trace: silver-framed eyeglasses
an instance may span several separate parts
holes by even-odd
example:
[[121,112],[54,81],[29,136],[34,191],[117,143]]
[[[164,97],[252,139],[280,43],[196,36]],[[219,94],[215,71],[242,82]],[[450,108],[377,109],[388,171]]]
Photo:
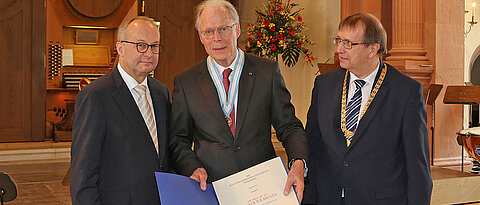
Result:
[[203,38],[208,39],[212,38],[214,35],[215,31],[217,31],[218,35],[222,37],[230,36],[228,35],[232,34],[232,32],[234,27],[237,23],[236,23],[229,25],[216,28],[217,29],[208,29],[200,32]]
[[362,42],[358,43],[354,43],[350,41],[345,39],[342,39],[338,36],[333,39],[334,44],[337,46],[340,44],[342,44],[345,49],[350,49],[353,47],[351,46],[363,44],[367,44],[369,43]]
[[136,46],[136,48],[139,53],[143,53],[147,52],[148,48],[151,47],[151,50],[153,54],[158,54],[162,51],[163,47],[163,45],[161,44],[149,44],[142,42],[137,42],[125,41],[121,41],[121,43],[126,43],[135,44]]

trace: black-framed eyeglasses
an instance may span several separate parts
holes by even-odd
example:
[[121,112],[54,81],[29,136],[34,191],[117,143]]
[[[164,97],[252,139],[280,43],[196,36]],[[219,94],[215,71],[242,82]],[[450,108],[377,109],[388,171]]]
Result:
[[151,47],[151,49],[152,53],[157,54],[158,54],[162,51],[163,47],[163,45],[161,44],[149,44],[142,42],[135,42],[125,41],[121,41],[121,43],[126,43],[135,44],[136,46],[136,48],[139,53],[143,53],[147,52],[148,48]]
[[345,39],[342,39],[338,36],[333,39],[334,44],[337,46],[340,44],[342,44],[345,49],[350,49],[353,48],[351,47],[355,45],[366,44],[370,44],[368,43],[362,42],[358,43],[354,43],[350,41]]
[[220,37],[225,37],[230,35],[232,33],[233,29],[233,27],[238,23],[233,23],[235,24],[219,27],[215,29],[208,29],[200,32],[203,38],[208,39],[212,38],[214,35],[215,31],[217,31],[218,35],[222,36]]

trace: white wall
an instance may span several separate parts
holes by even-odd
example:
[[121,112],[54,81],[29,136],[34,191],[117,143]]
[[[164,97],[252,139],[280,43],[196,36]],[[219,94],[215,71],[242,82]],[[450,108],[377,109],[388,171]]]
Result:
[[[464,81],[469,82],[471,78],[471,68],[473,64],[474,53],[476,49],[480,46],[480,24],[477,24],[472,27],[469,33],[465,35],[464,48]],[[469,30],[470,24],[466,22],[471,22],[473,9],[472,8],[472,2],[476,2],[476,8],[475,21],[480,21],[480,1],[466,0],[465,3],[465,10],[470,12],[465,13],[465,32]],[[464,105],[463,126],[464,128],[468,128],[470,120],[470,105]]]
[[[470,81],[470,71],[473,61],[472,63],[474,52],[480,45],[480,24],[477,23],[477,24],[472,27],[470,32],[466,35],[465,40],[465,76],[465,81]],[[471,21],[472,15],[472,2],[476,2],[476,6],[475,21],[479,22],[480,20],[480,1],[476,0],[466,0],[465,3],[465,9],[469,11],[470,12],[465,14],[465,31],[467,31],[470,25],[466,21]]]
[[[329,63],[333,63],[333,58],[336,48],[333,44],[333,39],[337,34],[337,28],[340,21],[340,1],[336,0],[295,0],[291,1],[300,5],[296,8],[304,7],[300,14],[308,29],[306,33],[310,40],[316,42],[316,46],[311,48],[318,60],[314,63],[314,67],[304,62],[302,56],[294,67],[290,68],[284,65],[279,58],[281,71],[285,80],[287,87],[291,93],[292,97],[292,102],[296,109],[296,115],[305,125],[307,112],[310,105],[311,93],[315,76],[318,68],[315,64],[319,62],[323,63],[329,58]],[[245,48],[246,36],[244,32],[247,28],[247,23],[254,23],[256,19],[255,8],[258,7],[262,8],[266,4],[266,0],[241,0],[239,6],[239,11],[242,33],[239,40],[239,48]]]

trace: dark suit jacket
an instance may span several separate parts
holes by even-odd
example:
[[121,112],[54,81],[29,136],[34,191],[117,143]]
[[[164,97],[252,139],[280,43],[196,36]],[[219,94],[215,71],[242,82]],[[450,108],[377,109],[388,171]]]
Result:
[[148,85],[151,92],[158,134],[159,150],[158,157],[147,127],[134,99],[116,67],[113,71],[96,80],[79,92],[76,100],[75,115],[73,121],[73,131],[71,155],[71,183],[70,188],[73,205],[113,204],[118,205],[122,204],[131,205],[160,204],[154,173],[156,171],[170,171],[167,148],[170,106],[170,95],[167,87],[155,79],[148,77]]
[[[275,128],[278,138],[286,149],[289,160],[297,158],[307,159],[307,149],[305,133],[301,122],[295,117],[294,108],[290,101],[290,95],[284,84],[277,62],[245,53],[245,61],[239,84],[237,112],[236,119],[236,137],[234,138],[226,122],[218,97],[216,89],[208,71],[206,61],[203,61],[175,77],[173,92],[171,134],[172,138],[170,144],[173,158],[172,162],[176,171],[185,176],[190,176],[196,168],[204,167],[208,174],[208,183],[270,159],[276,156],[271,140],[271,124]],[[192,141],[195,143],[194,151],[191,150]]]
[[[432,188],[432,181],[430,172],[426,109],[424,104],[421,84],[388,65],[385,79],[372,103],[360,121],[352,143],[348,148],[340,126],[341,100],[343,83],[346,69],[339,69],[317,76],[312,94],[311,106],[308,112],[306,129],[309,142],[310,157],[309,174],[310,183],[306,187],[303,204],[340,204],[342,187],[345,191],[345,204],[416,204],[429,204]],[[377,81],[382,69],[379,69],[376,79]]]

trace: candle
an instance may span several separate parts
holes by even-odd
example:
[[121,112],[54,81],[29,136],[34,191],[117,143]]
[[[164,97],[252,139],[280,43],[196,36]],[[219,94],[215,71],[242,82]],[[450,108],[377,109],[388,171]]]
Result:
[[474,20],[475,14],[475,10],[476,4],[474,1],[472,4],[473,9],[472,16],[472,22]]

